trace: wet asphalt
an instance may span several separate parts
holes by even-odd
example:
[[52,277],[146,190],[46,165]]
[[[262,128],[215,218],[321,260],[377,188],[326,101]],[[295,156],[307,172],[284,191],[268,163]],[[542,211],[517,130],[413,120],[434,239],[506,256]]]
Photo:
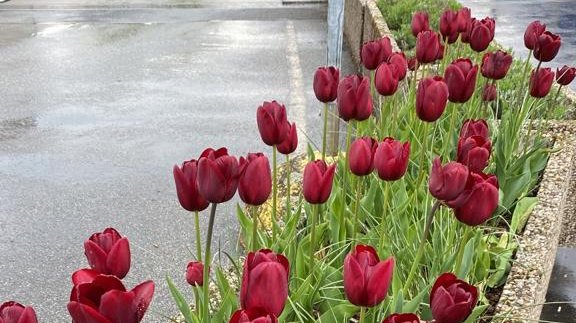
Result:
[[[14,0],[0,6],[0,301],[12,299],[34,306],[42,322],[70,322],[66,307],[71,286],[70,276],[75,270],[88,266],[83,254],[83,242],[92,233],[111,226],[130,238],[132,253],[132,268],[125,280],[129,288],[146,279],[153,279],[157,284],[156,295],[145,322],[163,322],[177,312],[166,288],[165,275],[171,276],[191,299],[192,292],[184,286],[184,271],[194,249],[192,216],[178,205],[172,175],[172,165],[198,156],[205,147],[228,147],[232,154],[270,150],[260,140],[255,120],[256,108],[265,100],[279,100],[287,105],[289,119],[298,123],[301,137],[319,143],[322,108],[311,91],[314,68],[325,63],[326,31],[325,4],[283,6],[280,0],[232,1],[41,1]],[[219,208],[216,221],[215,248],[235,253],[238,227],[233,202]],[[347,51],[344,55],[345,71],[351,71],[351,64]],[[204,213],[200,224],[205,228],[208,215]]]

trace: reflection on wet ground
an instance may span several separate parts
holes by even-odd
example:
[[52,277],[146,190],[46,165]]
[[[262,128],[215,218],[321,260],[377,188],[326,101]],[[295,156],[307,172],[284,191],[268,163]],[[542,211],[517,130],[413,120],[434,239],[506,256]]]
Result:
[[557,252],[555,265],[553,270],[548,292],[546,296],[546,304],[543,309],[541,320],[557,322],[573,322],[576,317],[576,249],[572,248],[559,248]]

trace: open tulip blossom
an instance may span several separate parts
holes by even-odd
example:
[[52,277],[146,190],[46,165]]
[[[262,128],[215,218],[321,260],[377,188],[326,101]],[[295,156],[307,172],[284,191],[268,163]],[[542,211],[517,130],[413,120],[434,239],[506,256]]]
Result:
[[457,162],[450,162],[443,166],[441,164],[440,158],[436,158],[433,163],[429,181],[429,190],[432,195],[439,200],[448,201],[456,198],[462,193],[468,180],[469,172],[468,168],[464,165]]
[[574,79],[576,75],[576,67],[570,67],[566,65],[565,65],[561,68],[556,70],[556,81],[559,85],[564,86],[569,85]]
[[32,307],[28,306],[23,306],[22,304],[12,301],[8,301],[0,305],[0,323],[38,323],[35,311]]
[[538,60],[544,62],[549,62],[555,58],[560,48],[561,44],[561,37],[548,31],[541,33],[536,40],[533,52],[534,57]]
[[541,22],[537,20],[532,22],[527,26],[527,27],[524,34],[524,43],[526,47],[530,50],[534,50],[535,47],[538,40],[538,38],[546,29],[546,25],[541,23]]
[[496,176],[482,173],[476,173],[470,172],[465,188],[460,195],[453,200],[447,201],[447,205],[453,208],[457,219],[461,222],[467,225],[472,226],[480,225],[490,219],[498,206],[499,193],[498,188],[498,181]]
[[458,279],[453,273],[443,273],[435,282],[430,293],[430,306],[435,323],[461,323],[465,321],[472,312],[478,300],[478,292],[476,287]]

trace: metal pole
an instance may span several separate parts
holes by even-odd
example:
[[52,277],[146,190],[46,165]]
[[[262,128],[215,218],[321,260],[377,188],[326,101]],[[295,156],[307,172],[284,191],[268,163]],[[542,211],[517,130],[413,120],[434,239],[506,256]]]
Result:
[[[328,28],[327,41],[327,66],[334,66],[341,70],[342,55],[343,35],[344,14],[345,0],[328,0],[328,5],[327,24]],[[330,104],[329,111],[329,125],[328,129],[329,133],[328,145],[327,150],[330,155],[336,155],[339,150],[339,132],[340,124],[334,104]]]

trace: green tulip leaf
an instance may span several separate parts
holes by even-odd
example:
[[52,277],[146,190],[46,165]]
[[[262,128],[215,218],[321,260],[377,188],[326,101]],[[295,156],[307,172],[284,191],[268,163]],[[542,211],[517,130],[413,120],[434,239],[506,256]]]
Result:
[[518,233],[522,231],[532,211],[538,202],[538,197],[524,197],[518,201],[514,210],[510,226],[510,232],[514,233]]
[[174,284],[170,277],[166,275],[167,284],[171,294],[180,312],[184,318],[186,323],[195,323],[195,320],[193,320],[193,315],[189,305],[182,294]]

